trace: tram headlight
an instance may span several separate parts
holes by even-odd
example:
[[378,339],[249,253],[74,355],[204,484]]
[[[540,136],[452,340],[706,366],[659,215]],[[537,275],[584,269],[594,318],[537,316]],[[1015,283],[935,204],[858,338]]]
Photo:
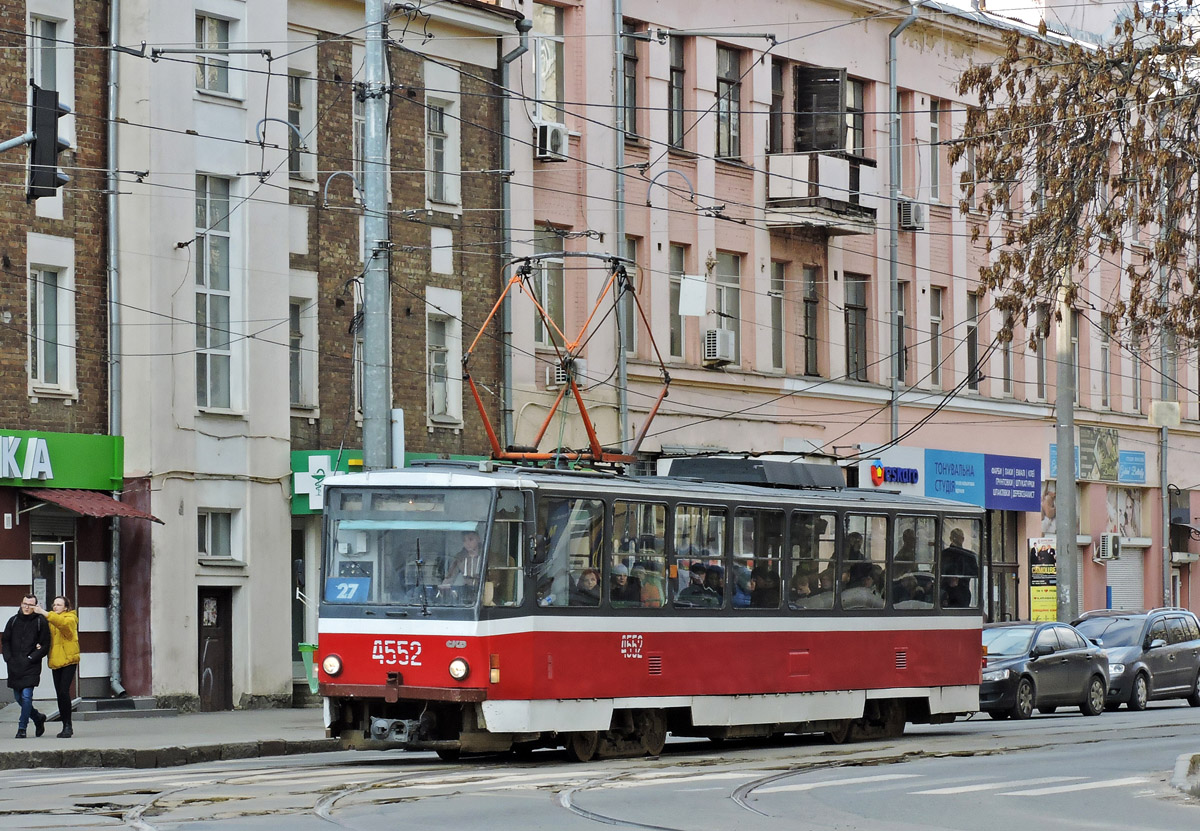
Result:
[[448,670],[451,677],[457,681],[461,681],[468,677],[470,671],[468,662],[464,659],[460,657],[452,660],[449,664]]
[[342,661],[339,655],[333,654],[329,654],[323,660],[321,666],[323,671],[331,677],[335,677],[341,673],[342,669]]

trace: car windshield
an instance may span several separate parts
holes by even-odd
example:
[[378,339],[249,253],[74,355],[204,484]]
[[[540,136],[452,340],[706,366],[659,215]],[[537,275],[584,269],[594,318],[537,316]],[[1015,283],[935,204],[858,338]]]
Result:
[[1143,624],[1143,620],[1120,617],[1098,617],[1083,620],[1076,624],[1076,628],[1087,638],[1101,641],[1104,647],[1116,647],[1133,646],[1139,642]]
[[983,644],[987,649],[988,655],[1020,655],[1028,652],[1035,628],[1031,626],[1014,626],[984,629],[982,636]]

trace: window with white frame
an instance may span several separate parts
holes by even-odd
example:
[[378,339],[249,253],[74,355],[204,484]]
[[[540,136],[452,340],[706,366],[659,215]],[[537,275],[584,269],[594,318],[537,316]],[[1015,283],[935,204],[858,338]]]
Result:
[[625,265],[629,288],[620,298],[622,306],[623,328],[621,335],[622,345],[628,355],[636,355],[637,343],[637,320],[638,316],[636,300],[634,294],[638,285],[638,269],[637,265],[638,247],[638,237],[626,237],[624,256],[632,262]]
[[429,423],[434,426],[461,427],[463,389],[460,371],[454,370],[462,364],[462,295],[460,291],[429,286],[426,289],[426,373],[427,411]]
[[316,387],[317,383],[316,374],[316,302],[309,297],[292,297],[289,301],[289,378],[290,402],[293,407],[308,408],[316,406],[318,400]]
[[942,375],[941,371],[942,355],[943,309],[944,288],[935,286],[930,288],[930,327],[929,334],[930,356],[930,370],[929,377],[931,387],[937,389],[942,387]]
[[234,557],[233,542],[233,512],[229,510],[202,509],[197,512],[197,534],[198,554],[199,558],[213,558],[230,559]]
[[716,154],[717,158],[736,159],[741,157],[740,114],[742,88],[741,75],[741,51],[733,48],[717,46],[716,106],[717,110],[717,135]]
[[532,11],[533,25],[532,35],[533,41],[535,84],[535,117],[543,121],[562,123],[565,119],[563,108],[565,97],[564,69],[565,59],[565,49],[563,21],[564,9],[541,3],[535,3]]
[[668,84],[668,144],[674,148],[683,148],[686,131],[685,126],[686,75],[685,58],[685,40],[682,36],[672,35],[669,40],[670,44],[670,64]]
[[682,287],[682,282],[685,271],[686,255],[686,246],[671,243],[669,254],[670,259],[669,332],[669,355],[673,358],[682,358],[684,345],[684,319],[680,314],[680,306]]
[[732,331],[734,335],[734,363],[740,362],[740,271],[741,257],[737,254],[726,252],[717,252],[715,265],[717,328]]
[[[196,89],[211,92],[230,93],[229,61],[227,52],[215,52],[210,54],[197,54],[196,59]],[[230,43],[230,20],[203,14],[197,14],[195,20],[195,45],[198,50],[228,50]]]
[[930,129],[929,148],[929,169],[930,197],[932,202],[940,202],[941,198],[940,169],[941,162],[940,143],[940,131],[941,103],[939,99],[931,98],[929,109]]
[[426,133],[428,180],[428,196],[431,201],[448,202],[447,142],[446,125],[446,107],[444,102],[432,101],[427,107],[427,128]]
[[785,64],[783,60],[776,58],[771,62],[771,97],[768,114],[768,130],[767,153],[782,153],[784,146],[783,130],[784,124],[784,74]]
[[426,195],[429,201],[438,205],[458,205],[460,201],[461,156],[460,75],[455,68],[428,60],[424,67],[426,94],[425,138],[426,142]]
[[355,313],[352,319],[350,330],[353,340],[353,394],[356,417],[360,419],[363,417],[363,403],[365,399],[365,352],[363,296],[360,281],[354,281],[354,299]]
[[216,176],[196,175],[196,264],[195,273],[196,381],[197,403],[198,407],[226,409],[232,407],[231,288],[230,180]]
[[[537,300],[552,323],[561,331],[565,324],[565,315],[563,238],[548,228],[539,228],[535,233],[535,253],[548,256],[535,262],[534,285]],[[556,342],[561,343],[559,333],[545,323],[540,315],[536,315],[534,322],[534,340],[538,346],[549,346]]]
[[365,187],[363,176],[365,155],[365,132],[366,128],[365,103],[356,89],[352,98],[352,138],[353,168],[355,177],[360,187]]
[[288,123],[294,128],[289,130],[288,163],[289,174],[292,178],[309,179],[313,178],[315,170],[314,157],[312,150],[315,127],[315,116],[314,85],[312,80],[307,74],[291,73],[287,80],[288,104]]
[[30,268],[29,285],[29,375],[34,390],[70,390],[74,388],[73,366],[74,346],[74,293],[69,269],[46,268],[34,266]]
[[28,23],[29,45],[29,77],[38,87],[48,90],[59,90],[58,71],[59,66],[58,49],[60,42],[60,21],[41,16],[31,15]]
[[623,95],[623,106],[622,119],[625,136],[630,139],[638,134],[637,116],[638,108],[638,40],[635,36],[638,32],[638,23],[625,21],[622,28],[624,36],[622,40],[622,74],[621,79]]
[[845,283],[846,377],[849,380],[867,381],[867,350],[867,295],[868,275],[845,272]]
[[804,326],[803,331],[804,375],[819,376],[819,322],[820,302],[818,268],[811,266],[805,266],[802,273],[803,287],[803,304]]
[[966,296],[967,306],[966,335],[965,340],[968,378],[967,383],[967,389],[974,391],[979,391],[980,365],[979,312],[979,294],[970,291]]
[[786,264],[774,260],[771,264],[771,280],[768,295],[770,310],[771,332],[771,368],[778,371],[784,370],[784,296]]
[[893,336],[896,341],[895,347],[897,351],[898,380],[902,383],[908,383],[908,332],[906,324],[907,296],[910,283],[901,280],[898,285],[898,291],[896,317],[896,331]]

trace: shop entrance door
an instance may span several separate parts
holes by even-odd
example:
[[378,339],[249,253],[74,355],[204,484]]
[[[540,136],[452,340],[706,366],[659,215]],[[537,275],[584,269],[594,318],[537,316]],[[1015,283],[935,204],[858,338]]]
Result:
[[[66,594],[66,584],[65,571],[68,542],[55,542],[33,541],[31,545],[32,577],[32,590],[42,607],[49,610],[55,597],[60,594]],[[52,676],[47,661],[43,660],[40,683],[35,689],[35,699],[45,699],[52,700],[56,698]]]
[[232,685],[232,645],[231,590],[227,588],[200,588],[198,596],[199,643],[198,650],[199,709],[204,712],[230,710],[233,706]]

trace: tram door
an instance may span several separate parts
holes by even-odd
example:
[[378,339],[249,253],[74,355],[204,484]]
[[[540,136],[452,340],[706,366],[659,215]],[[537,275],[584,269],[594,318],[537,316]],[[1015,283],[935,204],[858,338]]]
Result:
[[[67,542],[53,541],[32,541],[31,546],[32,576],[31,590],[43,608],[50,609],[54,598],[61,594],[66,595],[66,576]],[[43,670],[39,684],[35,689],[35,699],[55,699],[56,695],[53,683],[52,674]]]
[[198,676],[199,710],[206,711],[232,710],[232,646],[231,589],[203,588],[199,592],[199,607],[198,611],[199,627]]

